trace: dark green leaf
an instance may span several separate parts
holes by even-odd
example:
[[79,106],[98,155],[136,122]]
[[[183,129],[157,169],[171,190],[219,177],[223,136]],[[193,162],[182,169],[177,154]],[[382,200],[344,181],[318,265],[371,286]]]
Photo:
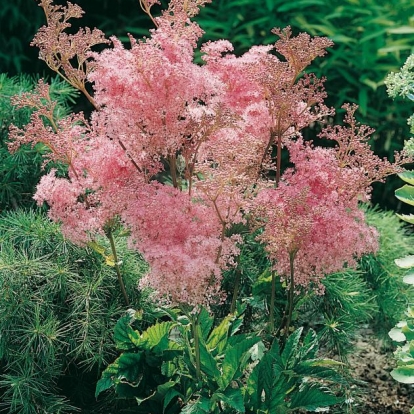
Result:
[[299,347],[299,343],[303,328],[301,327],[295,331],[289,336],[287,340],[284,348],[282,352],[281,357],[282,363],[285,368],[290,368],[292,367],[292,363],[291,358],[294,357],[297,353]]
[[324,392],[316,386],[311,386],[305,385],[297,392],[292,395],[290,406],[291,409],[302,409],[312,411],[314,411],[320,408],[326,407],[337,404],[342,401],[338,397],[328,392]]
[[134,349],[141,344],[139,332],[133,330],[130,324],[131,319],[129,315],[127,315],[120,318],[117,322],[115,326],[114,332],[114,336],[116,347],[120,350],[125,350],[125,351]]

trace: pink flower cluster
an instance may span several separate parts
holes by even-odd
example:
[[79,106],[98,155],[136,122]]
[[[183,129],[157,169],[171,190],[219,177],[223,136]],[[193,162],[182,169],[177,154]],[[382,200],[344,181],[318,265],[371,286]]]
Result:
[[[322,135],[337,142],[337,148],[318,148],[302,141],[301,130],[333,113],[324,103],[323,81],[312,75],[304,75],[302,71],[332,43],[326,38],[312,38],[305,33],[293,38],[289,28],[273,31],[280,38],[273,46],[257,46],[237,58],[229,41],[210,42],[202,46],[204,65],[194,64],[194,50],[203,31],[190,19],[207,0],[171,0],[168,10],[154,20],[156,27],[148,39],[137,41],[131,37],[131,47],[127,50],[117,38],[111,38],[112,47],[98,53],[90,51],[92,45],[107,42],[99,31],[82,30],[76,35],[65,35],[69,19],[83,14],[77,6],[51,6],[51,0],[41,0],[50,24],[41,29],[35,39],[43,59],[73,85],[85,93],[95,109],[87,121],[80,113],[57,122],[54,117],[54,105],[48,95],[48,87],[42,81],[34,93],[15,98],[18,105],[30,105],[37,109],[30,124],[23,130],[13,127],[10,134],[12,150],[24,143],[45,143],[50,149],[49,158],[69,165],[67,177],[57,177],[55,170],[42,178],[35,197],[39,204],[47,202],[51,219],[61,222],[64,233],[80,245],[100,234],[117,217],[131,232],[131,245],[141,252],[151,267],[142,283],[155,289],[166,300],[177,303],[206,304],[221,298],[220,284],[223,270],[234,265],[242,240],[240,235],[228,236],[236,223],[261,225],[263,229],[260,239],[264,243],[278,273],[286,278],[291,254],[295,254],[295,283],[304,286],[317,282],[327,273],[355,264],[355,258],[376,249],[376,232],[366,225],[357,201],[369,199],[370,183],[398,171],[406,160],[401,156],[394,165],[373,155],[365,141],[370,130],[356,124],[353,115],[355,108],[348,108],[347,127],[328,127]],[[292,167],[282,172],[282,148],[289,152]],[[142,7],[149,14],[155,0],[141,0]],[[86,91],[85,82],[93,84],[93,97]],[[74,68],[69,64],[77,59],[79,64]]]

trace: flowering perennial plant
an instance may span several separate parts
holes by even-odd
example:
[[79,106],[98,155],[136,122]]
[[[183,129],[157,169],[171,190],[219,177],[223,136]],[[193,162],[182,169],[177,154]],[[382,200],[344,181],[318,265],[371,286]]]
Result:
[[[393,164],[374,155],[366,142],[372,130],[354,120],[355,107],[347,106],[346,127],[328,126],[320,135],[335,142],[331,148],[316,147],[302,138],[301,130],[333,114],[333,109],[325,107],[323,80],[303,72],[315,58],[323,56],[332,41],[302,33],[294,38],[289,28],[273,31],[279,38],[273,46],[254,46],[240,58],[232,54],[232,44],[226,40],[205,43],[201,48],[204,65],[194,64],[194,51],[203,32],[196,22],[190,20],[207,1],[197,0],[171,0],[168,9],[159,17],[151,17],[151,6],[157,1],[141,0],[141,5],[157,25],[148,39],[132,41],[128,50],[115,37],[107,41],[99,30],[81,29],[77,34],[66,34],[70,19],[81,17],[82,9],[70,3],[65,7],[52,5],[52,0],[39,0],[47,18],[47,25],[40,29],[32,43],[40,48],[40,56],[49,66],[86,95],[95,109],[89,118],[77,113],[57,122],[47,84],[40,81],[36,91],[15,98],[15,105],[36,107],[30,123],[23,130],[12,126],[10,151],[25,143],[43,143],[51,149],[45,161],[53,160],[67,164],[67,176],[59,176],[55,170],[42,178],[35,197],[39,204],[47,202],[51,219],[60,221],[67,237],[79,244],[86,244],[100,234],[106,234],[114,221],[121,221],[130,231],[130,242],[148,261],[151,269],[142,283],[153,287],[165,301],[204,306],[223,297],[220,287],[223,270],[235,265],[242,237],[233,231],[234,226],[241,223],[255,230],[262,228],[259,238],[265,245],[277,273],[288,280],[291,288],[312,284],[317,291],[322,292],[320,280],[325,274],[355,264],[356,258],[377,248],[376,232],[366,224],[357,202],[370,200],[370,184],[402,170],[402,165],[411,159],[404,154],[397,155]],[[291,167],[282,166],[282,150],[289,152]],[[91,47],[100,43],[112,45],[101,52],[92,52]]]

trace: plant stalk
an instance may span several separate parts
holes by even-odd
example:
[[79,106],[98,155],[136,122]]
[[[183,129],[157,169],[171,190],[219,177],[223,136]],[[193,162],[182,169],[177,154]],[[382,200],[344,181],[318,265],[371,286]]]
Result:
[[296,254],[296,251],[292,252],[291,251],[289,255],[290,265],[290,281],[288,297],[288,308],[286,324],[284,332],[284,337],[285,335],[286,339],[289,333],[290,324],[291,324],[294,305],[294,262]]
[[198,316],[194,317],[190,317],[193,332],[194,340],[195,355],[196,369],[196,376],[198,381],[201,380],[201,362],[200,351],[200,347],[199,328],[198,330],[199,325]]
[[270,335],[274,332],[274,318],[275,298],[276,282],[275,271],[272,271],[271,276],[272,276],[271,291],[271,297],[269,314],[269,318],[268,329]]
[[126,304],[128,307],[130,304],[129,299],[126,291],[124,283],[119,266],[118,258],[117,255],[116,248],[113,236],[112,231],[110,228],[106,233],[107,236],[110,242],[111,249],[114,260],[114,265],[117,275],[119,284]]
[[236,309],[236,305],[237,299],[239,293],[241,281],[241,272],[238,268],[236,271],[236,275],[234,283],[234,287],[232,300],[230,309],[230,313],[233,314],[234,313]]

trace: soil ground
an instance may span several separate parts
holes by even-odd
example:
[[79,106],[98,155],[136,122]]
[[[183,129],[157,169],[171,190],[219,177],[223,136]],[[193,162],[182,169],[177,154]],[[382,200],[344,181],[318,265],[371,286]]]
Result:
[[414,407],[414,385],[410,385],[400,384],[391,377],[390,372],[395,366],[395,361],[393,357],[392,349],[383,345],[385,344],[375,336],[370,329],[365,329],[360,332],[359,339],[355,341],[355,352],[348,357],[353,375],[357,380],[362,381],[357,387],[362,390],[361,400],[353,406],[355,414],[409,414],[412,407]]

